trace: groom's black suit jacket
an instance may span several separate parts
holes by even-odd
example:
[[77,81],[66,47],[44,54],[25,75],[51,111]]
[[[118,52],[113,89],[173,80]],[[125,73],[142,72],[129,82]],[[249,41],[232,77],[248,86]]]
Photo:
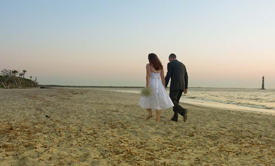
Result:
[[170,77],[171,78],[170,89],[170,91],[177,90],[183,90],[188,89],[188,76],[186,68],[184,64],[175,59],[174,60],[168,63],[167,66],[167,74],[165,78],[165,86],[166,88],[169,82]]

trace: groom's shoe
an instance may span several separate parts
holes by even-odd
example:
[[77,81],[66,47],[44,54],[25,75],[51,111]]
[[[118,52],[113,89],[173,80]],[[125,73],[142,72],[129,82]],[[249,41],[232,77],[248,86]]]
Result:
[[172,118],[171,119],[171,120],[177,122],[179,120]]
[[187,116],[188,110],[186,108],[183,114],[183,121],[186,122],[187,120]]

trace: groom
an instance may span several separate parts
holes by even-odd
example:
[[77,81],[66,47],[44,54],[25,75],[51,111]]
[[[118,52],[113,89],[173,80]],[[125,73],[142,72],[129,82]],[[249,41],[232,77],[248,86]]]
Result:
[[179,104],[179,101],[183,92],[184,92],[185,95],[187,93],[188,85],[188,76],[185,65],[177,60],[176,57],[176,55],[172,53],[172,54],[169,55],[169,61],[170,61],[167,65],[167,74],[165,78],[165,85],[166,89],[169,82],[170,77],[171,78],[170,89],[170,97],[174,105],[173,109],[174,113],[174,116],[170,119],[173,121],[177,121],[178,119],[178,113],[183,116],[184,119],[183,119],[185,123],[187,120],[187,109],[182,108]]

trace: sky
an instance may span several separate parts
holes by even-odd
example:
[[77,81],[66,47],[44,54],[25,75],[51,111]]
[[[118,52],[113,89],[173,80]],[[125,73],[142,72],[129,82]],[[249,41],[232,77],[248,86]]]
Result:
[[148,53],[156,53],[163,64],[165,73],[167,72],[168,55],[175,52],[178,60],[185,64],[189,77],[189,87],[223,87],[246,88],[260,88],[262,76],[265,75],[265,88],[275,88],[275,9],[275,0],[269,0],[161,0],[106,0],[102,1],[84,0],[0,0],[0,70],[7,69],[22,71],[27,70],[26,77],[32,76],[37,77],[39,84],[64,85],[109,86],[145,86],[145,67],[148,62]]

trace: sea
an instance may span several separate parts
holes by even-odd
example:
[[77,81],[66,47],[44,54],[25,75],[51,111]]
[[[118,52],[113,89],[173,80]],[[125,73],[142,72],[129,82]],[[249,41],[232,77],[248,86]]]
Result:
[[[180,102],[195,105],[207,107],[213,107],[227,109],[231,110],[233,109],[237,110],[250,111],[254,111],[258,112],[267,113],[271,115],[275,115],[275,89],[269,89],[263,90],[255,88],[221,88],[199,87],[192,87],[188,89],[188,93],[182,95]],[[117,88],[109,90],[113,91],[128,93],[140,93],[141,88]],[[170,89],[167,89],[168,94]]]

